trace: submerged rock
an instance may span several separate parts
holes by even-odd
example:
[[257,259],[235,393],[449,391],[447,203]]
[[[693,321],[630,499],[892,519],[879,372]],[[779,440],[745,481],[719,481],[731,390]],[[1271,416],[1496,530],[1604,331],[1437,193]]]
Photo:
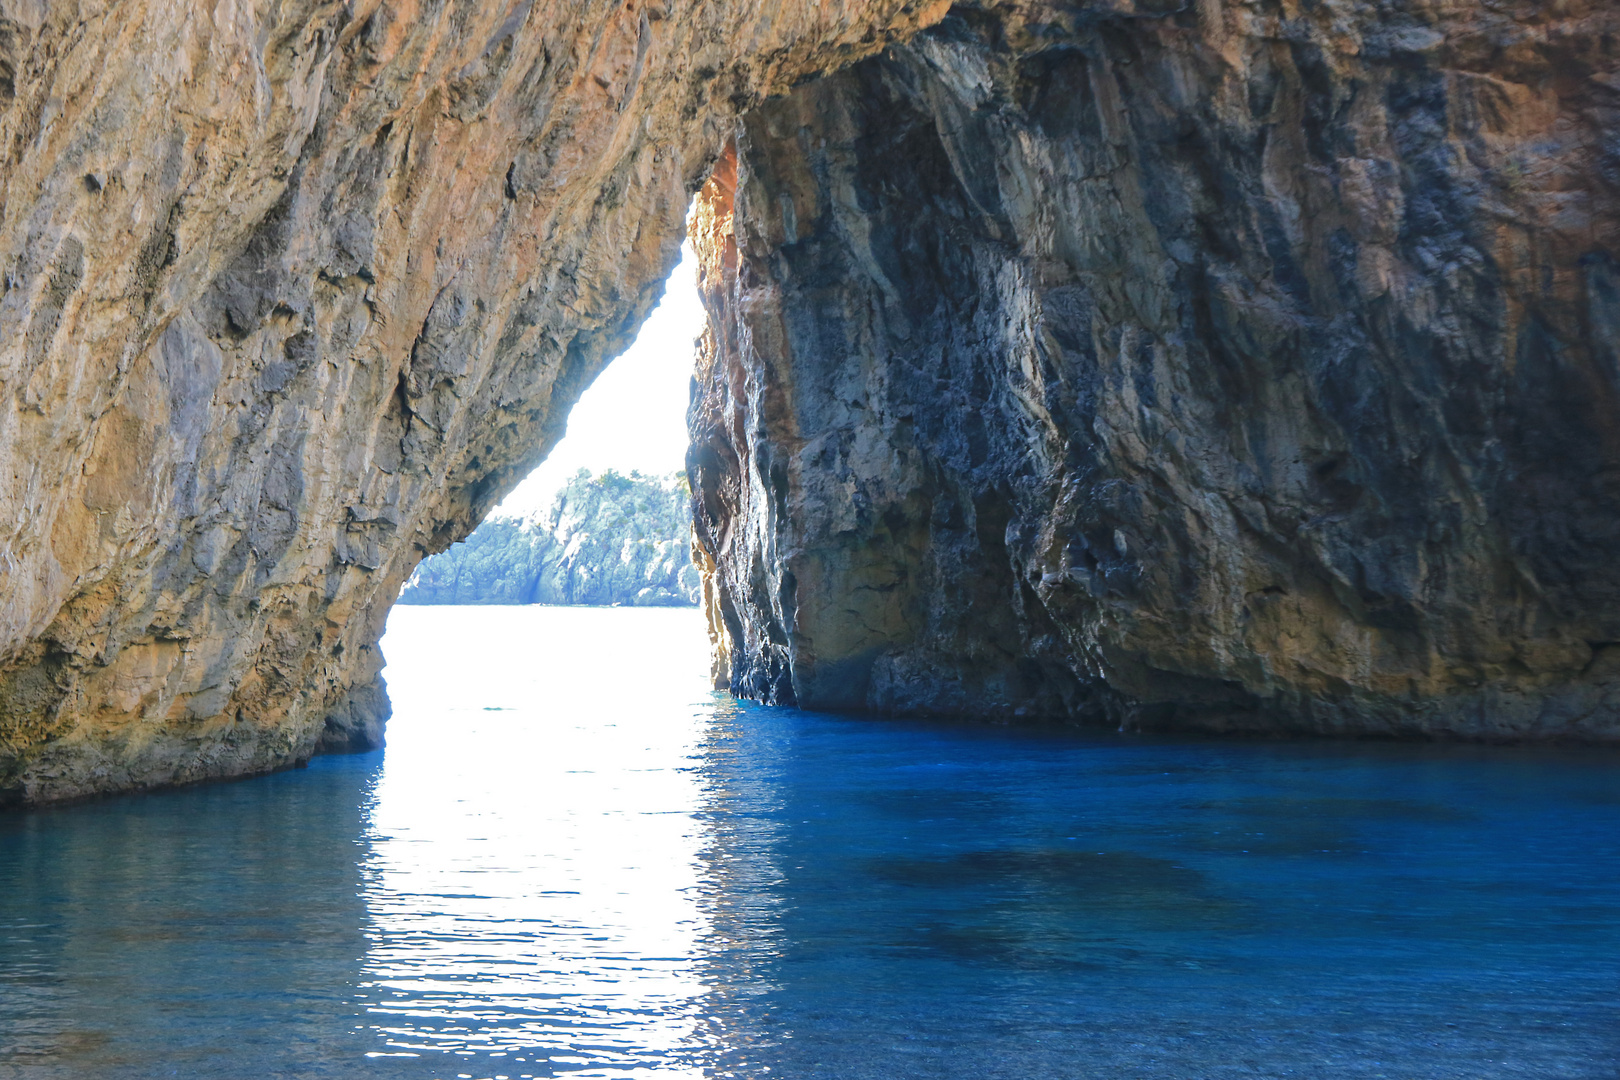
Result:
[[735,153],[705,189],[697,232],[712,328],[700,368],[690,461],[720,684],[767,701],[896,712],[1063,716],[1149,727],[1614,739],[1620,736],[1620,7],[1603,0],[1555,5],[1153,4],[962,6],[911,42],[765,104],[744,118]]
[[608,471],[596,477],[583,468],[558,492],[549,510],[526,518],[496,517],[484,522],[465,541],[423,561],[406,585],[398,602],[408,604],[539,604],[623,606],[690,606],[699,603],[702,579],[690,556],[690,491],[682,474],[663,479]]

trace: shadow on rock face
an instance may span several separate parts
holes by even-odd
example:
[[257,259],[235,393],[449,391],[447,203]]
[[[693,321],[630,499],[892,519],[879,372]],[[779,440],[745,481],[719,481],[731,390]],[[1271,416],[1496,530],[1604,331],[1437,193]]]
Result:
[[1589,0],[1552,12],[1365,10],[1350,43],[1330,4],[1283,23],[1185,9],[1148,19],[1063,7],[960,9],[910,42],[767,103],[743,118],[723,228],[700,238],[711,322],[690,417],[698,544],[710,558],[731,672],[786,667],[800,706],[989,717],[1057,715],[1143,728],[1524,740],[1620,738],[1620,514],[1620,369],[1614,368],[1620,180],[1609,148],[1620,55],[1620,12]]

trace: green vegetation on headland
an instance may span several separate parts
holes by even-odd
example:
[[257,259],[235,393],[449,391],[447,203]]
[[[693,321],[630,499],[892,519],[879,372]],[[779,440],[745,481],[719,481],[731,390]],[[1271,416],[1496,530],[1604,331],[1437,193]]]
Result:
[[596,476],[582,468],[558,493],[548,511],[523,518],[496,517],[485,522],[463,542],[423,562],[401,592],[401,604],[532,604],[658,606],[696,605],[701,591],[700,576],[690,557],[690,494],[684,474],[655,477],[606,471]]

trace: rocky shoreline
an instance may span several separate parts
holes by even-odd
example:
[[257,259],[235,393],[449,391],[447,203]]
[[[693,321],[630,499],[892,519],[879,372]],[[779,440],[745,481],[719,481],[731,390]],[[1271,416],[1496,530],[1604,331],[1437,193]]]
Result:
[[690,555],[690,494],[683,474],[662,478],[608,471],[596,476],[582,469],[557,493],[549,510],[526,517],[491,517],[465,540],[423,562],[405,585],[399,604],[540,604],[606,606],[695,606],[701,598],[701,577]]

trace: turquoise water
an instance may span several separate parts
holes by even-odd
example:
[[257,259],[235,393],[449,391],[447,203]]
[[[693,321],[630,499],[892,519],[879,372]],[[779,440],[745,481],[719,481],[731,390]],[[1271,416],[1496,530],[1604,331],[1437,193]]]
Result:
[[384,645],[397,712],[386,753],[329,759],[277,776],[0,817],[0,1077],[737,1077],[838,1078],[1616,1078],[1620,1059],[1620,755],[1598,751],[1159,739],[842,718],[740,705],[704,689],[702,626],[688,611],[409,608],[396,610]]

